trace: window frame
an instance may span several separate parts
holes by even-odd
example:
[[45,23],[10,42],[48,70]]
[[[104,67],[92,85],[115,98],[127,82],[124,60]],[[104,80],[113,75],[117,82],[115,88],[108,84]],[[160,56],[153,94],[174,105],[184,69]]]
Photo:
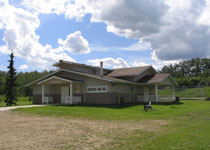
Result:
[[[108,86],[87,86],[86,91],[88,93],[107,93],[108,91]],[[104,89],[105,87],[105,91]],[[99,89],[101,90],[98,90]]]

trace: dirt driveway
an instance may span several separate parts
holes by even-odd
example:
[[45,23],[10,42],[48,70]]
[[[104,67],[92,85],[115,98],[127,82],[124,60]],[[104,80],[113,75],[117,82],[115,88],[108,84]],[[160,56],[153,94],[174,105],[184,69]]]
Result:
[[24,115],[16,112],[8,111],[2,111],[0,114],[0,149],[3,150],[15,150],[42,150],[75,149],[100,149],[100,147],[105,145],[111,142],[117,136],[122,133],[128,134],[130,132],[138,129],[146,131],[153,131],[158,130],[160,126],[167,123],[163,121],[148,121],[140,123],[132,122],[127,123],[123,122],[105,121],[92,121],[81,119],[62,118]]

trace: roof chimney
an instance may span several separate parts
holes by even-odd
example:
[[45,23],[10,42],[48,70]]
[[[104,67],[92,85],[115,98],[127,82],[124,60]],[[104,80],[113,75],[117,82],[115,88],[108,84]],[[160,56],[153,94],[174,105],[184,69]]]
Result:
[[101,61],[100,64],[100,74],[103,79],[103,61]]

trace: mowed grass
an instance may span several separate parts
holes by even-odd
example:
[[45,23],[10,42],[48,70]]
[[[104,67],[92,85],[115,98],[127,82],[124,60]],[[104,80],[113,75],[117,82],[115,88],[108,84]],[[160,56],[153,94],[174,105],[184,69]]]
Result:
[[[189,98],[202,97],[210,98],[210,87],[200,88],[189,88],[189,87],[185,89],[184,88],[182,89],[180,88],[175,90],[175,96],[178,97],[185,98],[185,97]],[[172,96],[172,89],[160,89],[158,92],[159,95],[164,97],[165,96]]]
[[152,119],[165,119],[170,118],[176,116],[180,116],[188,112],[194,111],[198,111],[202,110],[202,107],[208,107],[209,104],[210,106],[210,101],[183,101],[180,103],[168,103],[156,104],[152,105],[152,111],[145,112],[143,108],[145,106],[141,105],[126,105],[128,104],[122,105],[103,105],[105,106],[99,105],[82,105],[60,106],[47,106],[43,107],[25,108],[17,109],[14,111],[20,111],[29,114],[37,114],[47,116],[63,116],[75,118],[83,118],[97,120],[131,120]]
[[[24,108],[13,110],[16,111],[26,113],[26,114],[56,117],[75,118],[85,119],[86,120],[111,122],[115,121],[117,122],[124,123],[133,122],[141,124],[142,122],[149,121],[159,120],[168,123],[161,126],[158,131],[152,131],[136,129],[137,130],[124,130],[114,131],[110,133],[104,134],[99,136],[109,137],[110,141],[102,146],[98,149],[133,149],[156,150],[174,149],[181,150],[179,149],[188,150],[188,149],[195,150],[206,150],[210,149],[210,101],[187,101],[181,101],[181,103],[177,104],[168,103],[164,104],[156,104],[152,105],[153,109],[152,111],[145,112],[143,109],[143,105],[132,105],[98,106],[52,106],[29,108]],[[67,146],[64,147],[67,149],[73,147]],[[159,125],[154,124],[154,128]]]
[[[31,105],[32,103],[32,101],[29,101],[29,97],[18,97],[17,106],[27,105]],[[0,96],[0,107],[7,107],[5,101],[5,96]]]

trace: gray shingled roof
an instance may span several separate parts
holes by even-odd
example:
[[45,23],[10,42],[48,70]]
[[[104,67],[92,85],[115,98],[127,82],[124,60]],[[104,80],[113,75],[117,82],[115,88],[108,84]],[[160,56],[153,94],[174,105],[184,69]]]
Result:
[[170,76],[170,74],[156,74],[152,76],[147,76],[143,78],[138,82],[143,83],[148,83],[152,84],[156,83],[160,83],[164,80]]
[[104,78],[112,81],[113,82],[121,83],[134,84],[136,82],[133,82],[129,81],[116,78],[107,76],[104,76]]
[[114,70],[109,74],[106,76],[113,77],[117,77],[132,76],[136,76],[142,73],[146,70],[150,68],[152,66],[143,66],[141,67],[127,68],[116,69]]

